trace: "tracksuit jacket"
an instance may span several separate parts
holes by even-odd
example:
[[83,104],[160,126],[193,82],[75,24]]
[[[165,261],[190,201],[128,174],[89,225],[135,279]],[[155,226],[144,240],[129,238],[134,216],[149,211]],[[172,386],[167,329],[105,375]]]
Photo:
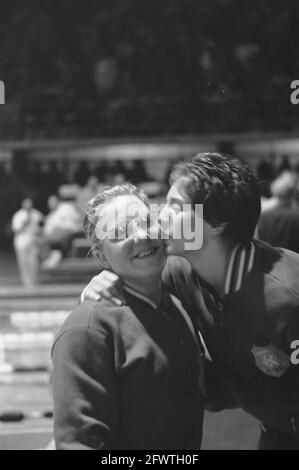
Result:
[[[226,275],[225,294],[221,300],[216,292],[193,271],[191,266],[184,258],[170,257],[163,272],[163,280],[168,290],[177,296],[201,332],[205,345],[212,360],[213,369],[229,391],[237,405],[241,407],[265,424],[288,433],[299,433],[299,365],[291,363],[291,343],[299,338],[299,255],[287,250],[273,247],[263,242],[255,241],[249,245],[236,247],[229,261]],[[221,388],[214,387],[215,396],[221,401],[226,391],[221,392]]]
[[117,307],[106,299],[99,302],[85,301],[76,308],[66,320],[57,337],[52,350],[54,401],[54,436],[57,449],[199,449],[201,443],[204,402],[204,392],[201,375],[202,367],[201,352],[192,329],[187,323],[169,295],[165,293],[162,304],[157,308],[150,300],[128,288],[125,293],[127,305]]

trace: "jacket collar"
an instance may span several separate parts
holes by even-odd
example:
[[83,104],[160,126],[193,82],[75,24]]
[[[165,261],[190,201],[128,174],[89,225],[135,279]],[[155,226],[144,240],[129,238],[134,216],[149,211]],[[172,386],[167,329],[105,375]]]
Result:
[[256,252],[256,246],[252,240],[249,245],[242,245],[240,244],[236,246],[231,254],[228,264],[226,272],[225,281],[225,287],[224,291],[225,297],[240,290],[243,284],[245,278],[252,270],[254,263],[255,256]]
[[124,284],[123,287],[125,291],[137,298],[143,301],[149,305],[155,310],[157,310],[159,307],[155,302],[150,299],[146,296],[140,293],[134,289]]

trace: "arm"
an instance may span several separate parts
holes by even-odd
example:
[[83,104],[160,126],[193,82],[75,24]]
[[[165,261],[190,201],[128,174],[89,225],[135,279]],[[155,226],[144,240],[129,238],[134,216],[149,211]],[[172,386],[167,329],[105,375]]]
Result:
[[[192,269],[189,263],[182,258],[171,256],[168,259],[162,274],[163,283],[169,292],[173,293],[182,303],[184,308],[189,316],[192,322],[194,330],[197,330],[197,336],[202,348],[204,351],[204,368],[205,384],[207,397],[206,408],[210,411],[216,412],[221,410],[235,408],[239,406],[222,381],[216,367],[211,359],[208,351],[203,339],[198,321],[198,311],[200,307],[193,302],[188,291],[192,282]],[[195,289],[200,287],[192,286]]]
[[12,227],[12,231],[16,234],[20,233],[30,222],[30,218],[28,212],[27,214],[23,213],[16,213],[13,217],[11,227]]
[[52,353],[53,365],[54,413],[54,436],[57,449],[71,450],[76,449],[86,450],[91,449],[107,449],[111,444],[117,425],[117,396],[113,358],[113,352],[105,334],[100,331],[80,327],[67,330],[60,336],[54,345]]
[[90,283],[86,286],[82,292],[80,299],[81,303],[86,299],[99,301],[102,297],[106,299],[111,300],[115,305],[120,306],[127,303],[123,294],[122,280],[114,273],[106,270],[103,270],[101,273],[91,279]]
[[[101,273],[93,277],[90,282],[83,290],[80,297],[80,304],[86,299],[99,301],[102,297],[112,301],[115,305],[120,306],[127,303],[123,293],[123,288],[121,279],[114,273],[104,269]],[[189,263],[182,258],[174,257],[170,257],[167,261],[162,274],[162,281],[168,291],[178,297],[180,295],[176,292],[175,283],[175,278],[177,274],[181,277],[182,273],[182,269],[188,267],[189,271],[191,270]]]

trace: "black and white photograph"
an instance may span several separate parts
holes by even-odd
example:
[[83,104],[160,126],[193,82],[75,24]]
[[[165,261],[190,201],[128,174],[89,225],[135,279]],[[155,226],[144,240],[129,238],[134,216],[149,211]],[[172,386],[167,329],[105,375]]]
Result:
[[299,1],[291,0],[0,0],[0,450],[54,451],[59,450],[96,450],[97,464],[135,467],[142,464],[201,465],[202,451],[265,450],[299,450]]

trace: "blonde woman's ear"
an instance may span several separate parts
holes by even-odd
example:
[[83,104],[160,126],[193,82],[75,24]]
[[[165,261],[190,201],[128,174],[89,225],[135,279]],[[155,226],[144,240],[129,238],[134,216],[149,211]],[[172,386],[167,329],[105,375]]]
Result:
[[96,251],[96,255],[100,262],[103,268],[108,269],[110,268],[110,265],[103,252],[99,249]]

